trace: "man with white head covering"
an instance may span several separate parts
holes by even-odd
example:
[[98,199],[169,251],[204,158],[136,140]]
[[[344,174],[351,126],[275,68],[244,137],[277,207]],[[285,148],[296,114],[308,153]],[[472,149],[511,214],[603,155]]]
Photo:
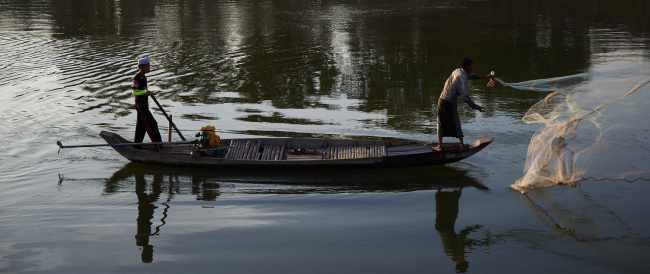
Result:
[[[138,60],[139,72],[133,77],[132,94],[134,95],[135,99],[137,114],[137,118],[134,143],[143,143],[145,133],[148,134],[152,142],[161,142],[162,140],[158,127],[158,125],[155,119],[149,110],[148,105],[148,96],[155,94],[147,89],[147,77],[144,75],[150,71],[150,62],[148,58],[142,58]],[[136,148],[140,148],[138,145]]]

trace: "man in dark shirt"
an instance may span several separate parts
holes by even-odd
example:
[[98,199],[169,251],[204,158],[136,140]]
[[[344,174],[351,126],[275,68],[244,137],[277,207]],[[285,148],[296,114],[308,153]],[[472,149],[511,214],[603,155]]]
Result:
[[158,125],[155,119],[149,110],[148,105],[148,96],[153,95],[153,93],[147,89],[147,77],[144,75],[150,71],[150,63],[148,58],[142,58],[138,60],[139,72],[135,75],[133,79],[132,92],[135,98],[137,114],[137,118],[134,143],[143,143],[145,133],[148,134],[152,142],[161,142],[162,140],[158,127]]

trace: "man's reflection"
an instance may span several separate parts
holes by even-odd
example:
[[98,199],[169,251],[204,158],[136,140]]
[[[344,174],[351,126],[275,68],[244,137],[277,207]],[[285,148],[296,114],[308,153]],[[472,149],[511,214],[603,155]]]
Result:
[[136,188],[136,193],[138,200],[137,234],[135,235],[136,245],[142,247],[142,262],[149,263],[153,261],[153,246],[149,244],[149,239],[152,234],[152,224],[151,220],[154,215],[154,211],[157,207],[153,203],[157,201],[161,192],[161,188],[162,176],[158,175],[154,175],[151,191],[150,194],[147,190],[147,183],[144,174],[135,174]]
[[479,241],[468,238],[470,233],[482,227],[481,225],[469,226],[463,229],[458,233],[455,232],[455,222],[458,216],[459,208],[459,200],[461,196],[461,188],[455,189],[451,191],[443,191],[439,188],[435,195],[436,205],[436,218],[435,227],[441,239],[444,251],[452,261],[456,262],[456,272],[461,273],[465,273],[469,267],[469,263],[465,257],[465,248],[468,247],[470,248],[475,245],[485,245],[486,241]]
[[[148,167],[133,163],[129,163],[123,168],[113,174],[105,183],[104,193],[109,194],[119,193],[132,187],[133,177],[135,180],[135,191],[138,201],[137,231],[135,235],[136,245],[140,247],[142,251],[141,258],[143,263],[151,263],[153,260],[153,245],[149,244],[152,236],[159,235],[160,230],[166,223],[167,213],[170,208],[169,203],[176,194],[195,194],[198,200],[207,200],[214,201],[220,196],[220,184],[216,182],[214,178],[210,177],[206,178],[202,176],[193,174],[191,177],[191,186],[180,184],[178,176],[185,173],[166,172],[168,170],[158,169],[149,169]],[[163,194],[167,196],[166,201],[161,202],[162,206],[162,217],[158,226],[153,227],[154,212],[160,208],[155,205]],[[60,174],[59,178],[60,182],[64,178]]]

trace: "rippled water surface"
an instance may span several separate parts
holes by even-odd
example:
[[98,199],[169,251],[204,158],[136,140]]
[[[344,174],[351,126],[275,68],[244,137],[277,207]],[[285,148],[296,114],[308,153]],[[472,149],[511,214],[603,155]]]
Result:
[[[131,139],[136,122],[130,86],[138,57],[150,57],[149,87],[187,138],[205,125],[214,125],[222,138],[251,136],[431,140],[435,139],[435,107],[445,81],[461,57],[473,58],[475,73],[486,74],[493,70],[504,83],[536,83],[554,77],[589,75],[569,87],[559,113],[570,115],[612,100],[645,82],[650,72],[650,2],[632,1],[398,1],[0,1],[0,213],[0,273],[217,273],[568,273],[647,273],[650,251],[649,184],[646,167],[650,124],[642,113],[646,108],[648,86],[589,117],[595,126],[577,128],[576,139],[586,146],[599,139],[608,145],[592,151],[586,171],[595,173],[571,185],[560,184],[522,193],[508,188],[522,177],[526,163],[537,155],[528,148],[535,133],[549,128],[549,124],[526,124],[521,118],[538,102],[558,103],[546,97],[551,91],[499,85],[487,87],[485,81],[471,81],[470,96],[489,111],[477,113],[461,102],[459,109],[467,142],[491,135],[495,140],[488,148],[463,161],[445,166],[349,171],[244,172],[163,167],[131,163],[107,147],[56,150],[56,140],[68,144],[101,144],[100,130],[111,130]],[[168,123],[154,104],[150,106],[164,134]],[[624,173],[618,177],[603,175],[605,167]]]

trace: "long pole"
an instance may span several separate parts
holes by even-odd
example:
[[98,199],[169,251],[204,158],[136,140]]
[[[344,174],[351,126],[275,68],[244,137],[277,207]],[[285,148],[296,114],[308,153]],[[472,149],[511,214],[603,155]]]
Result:
[[194,142],[195,141],[188,141],[166,142],[160,142],[138,143],[128,143],[106,144],[99,144],[81,145],[77,145],[65,146],[59,141],[57,141],[57,145],[61,148],[59,149],[66,148],[70,148],[91,147],[112,146],[126,146],[147,145],[179,145],[190,144]]
[[183,141],[185,141],[186,140],[176,126],[172,121],[163,108],[157,100],[153,94],[151,95],[150,95],[153,100],[162,112],[166,118],[169,122],[172,127],[173,125],[173,127]]

